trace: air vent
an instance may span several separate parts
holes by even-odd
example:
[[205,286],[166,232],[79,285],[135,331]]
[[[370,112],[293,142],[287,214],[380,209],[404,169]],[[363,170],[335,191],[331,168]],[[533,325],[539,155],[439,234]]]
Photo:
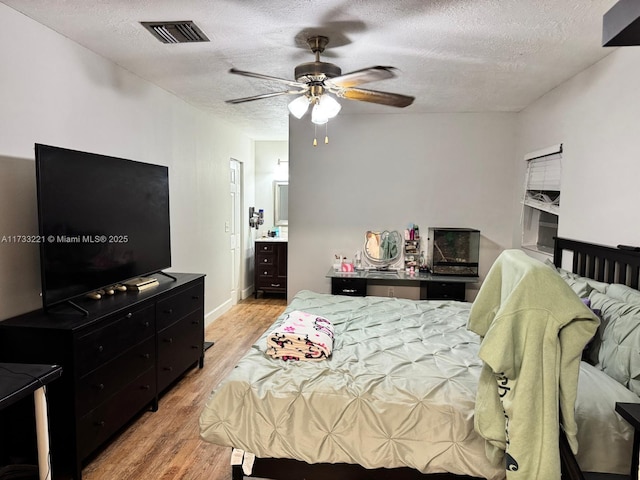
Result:
[[139,22],[162,43],[168,43],[172,44],[177,43],[208,42],[209,40],[199,28],[191,21],[176,21],[172,22]]

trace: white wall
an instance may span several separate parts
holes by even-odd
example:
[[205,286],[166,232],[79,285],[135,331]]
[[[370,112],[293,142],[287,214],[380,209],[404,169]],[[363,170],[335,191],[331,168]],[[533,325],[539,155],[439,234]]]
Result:
[[[640,245],[640,122],[638,118],[640,110],[640,50],[636,47],[625,47],[616,50],[599,62],[548,93],[523,111],[519,117],[519,140],[515,157],[517,176],[515,182],[521,185],[524,172],[523,154],[550,145],[560,143],[564,144],[561,201],[558,235],[570,238],[615,246],[619,244]],[[519,209],[513,212],[514,244],[520,246]]]
[[[253,142],[235,128],[189,105],[170,94],[135,76],[0,3],[0,45],[0,64],[2,68],[0,85],[0,236],[37,234],[37,226],[34,155],[33,146],[36,142],[126,158],[169,166],[173,271],[206,273],[206,311],[215,315],[230,305],[230,261],[229,240],[223,224],[230,219],[229,159],[233,157],[245,163],[247,176],[245,204],[253,204]],[[0,319],[41,307],[38,245],[0,243]]]
[[[289,257],[288,298],[301,289],[330,292],[330,281],[325,278],[335,252],[352,258],[355,251],[363,248],[365,230],[403,229],[410,223],[417,223],[425,235],[428,227],[473,227],[481,230],[480,271],[482,278],[501,250],[512,246],[512,212],[514,164],[516,114],[391,114],[339,115],[329,123],[330,143],[312,147],[313,127],[308,118],[290,120]],[[473,298],[476,292],[467,290],[467,298]]]

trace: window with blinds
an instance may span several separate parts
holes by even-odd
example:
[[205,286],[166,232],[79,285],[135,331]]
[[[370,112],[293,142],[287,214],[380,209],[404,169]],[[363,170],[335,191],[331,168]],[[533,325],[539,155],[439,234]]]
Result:
[[557,234],[561,188],[562,166],[562,145],[561,144],[530,153],[524,157],[527,164],[522,202],[523,206],[522,225],[522,246],[544,253],[552,253],[554,238]]

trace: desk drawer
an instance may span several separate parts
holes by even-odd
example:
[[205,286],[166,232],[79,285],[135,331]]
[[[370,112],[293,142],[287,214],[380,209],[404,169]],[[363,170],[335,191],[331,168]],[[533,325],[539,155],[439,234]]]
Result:
[[331,279],[332,281],[332,289],[331,293],[334,295],[361,296],[366,296],[367,284],[366,279],[358,278],[337,278],[335,277]]
[[465,283],[461,282],[451,282],[429,281],[426,287],[426,299],[431,300],[454,300],[465,301]]

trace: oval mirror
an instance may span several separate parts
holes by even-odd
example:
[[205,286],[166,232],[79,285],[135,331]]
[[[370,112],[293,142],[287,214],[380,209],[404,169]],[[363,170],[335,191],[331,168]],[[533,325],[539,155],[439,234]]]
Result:
[[399,259],[401,252],[401,246],[402,238],[398,231],[385,231],[380,232],[367,231],[365,235],[364,254],[366,259],[373,265],[382,267],[390,265]]

